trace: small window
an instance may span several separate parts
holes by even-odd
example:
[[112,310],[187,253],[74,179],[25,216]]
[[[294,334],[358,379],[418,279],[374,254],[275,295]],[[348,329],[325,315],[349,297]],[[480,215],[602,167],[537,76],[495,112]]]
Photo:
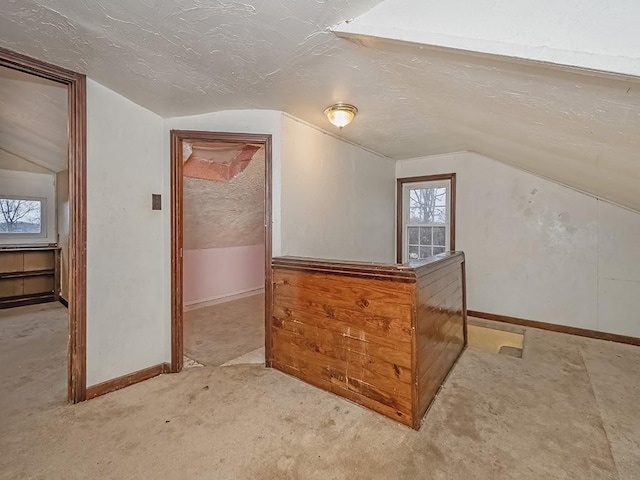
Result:
[[455,173],[441,176],[404,179],[399,179],[399,195],[398,200],[402,202],[398,228],[398,262],[404,262],[418,261],[453,249],[453,233],[452,229],[454,212],[452,210]]
[[28,197],[23,198],[10,196],[0,196],[0,235],[5,236],[28,237],[40,237],[45,235],[44,214],[45,199]]

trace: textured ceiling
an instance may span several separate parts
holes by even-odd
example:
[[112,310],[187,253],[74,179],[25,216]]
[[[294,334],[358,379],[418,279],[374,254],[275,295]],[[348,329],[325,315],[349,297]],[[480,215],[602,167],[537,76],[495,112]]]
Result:
[[640,75],[640,27],[640,2],[636,0],[479,0],[385,0],[353,21],[340,24],[334,31],[354,33],[439,46],[573,66],[623,74]]
[[[252,159],[243,171],[228,181],[215,181],[207,179],[184,177],[184,249],[203,249],[264,244],[264,196],[265,152],[263,147],[258,149],[252,149]],[[218,150],[221,155],[210,156],[209,159],[224,161],[228,156],[218,143],[213,150]],[[238,153],[238,144],[226,144]]]
[[[354,103],[361,113],[340,135],[392,158],[399,159],[469,149],[640,211],[640,84],[637,78],[604,76],[541,64],[406,42],[396,42],[359,35],[357,30],[335,36],[329,28],[364,13],[381,2],[370,0],[203,1],[163,0],[99,2],[95,0],[23,0],[0,4],[0,45],[85,73],[101,83],[165,117],[241,108],[281,110],[326,129],[331,129],[321,111],[336,100]],[[492,15],[488,8],[479,13]]]
[[99,82],[163,116],[174,116],[237,108],[262,108],[283,107],[316,92],[320,101],[319,110],[341,93],[350,83],[338,81],[343,71],[354,67],[340,59],[340,48],[347,43],[336,38],[327,28],[360,14],[377,4],[379,0],[268,0],[239,2],[226,0],[115,0],[107,2],[96,0],[21,0],[0,3],[0,26],[2,46],[85,73]]
[[[508,62],[494,57],[431,49],[418,45],[374,39],[359,38],[354,40],[371,47],[360,55],[376,62],[381,69],[389,68],[390,85],[400,86],[410,105],[404,113],[391,106],[392,113],[388,133],[379,141],[384,141],[391,133],[394,137],[387,146],[368,141],[364,144],[373,149],[383,149],[390,157],[403,158],[438,153],[433,138],[451,138],[458,150],[471,150],[622,205],[640,211],[640,82],[634,78],[620,78],[592,75],[536,64]],[[354,129],[354,141],[364,143],[367,134]],[[376,128],[367,121],[358,126],[370,129]]]
[[65,86],[0,66],[0,149],[24,160],[53,172],[58,172],[67,169],[67,144],[68,140],[67,125],[67,91]]
[[189,155],[182,155],[185,159],[183,171],[184,176],[193,178],[206,179],[227,182],[244,171],[251,161],[255,153],[262,147],[258,145],[221,143],[223,142],[204,142],[190,143],[184,142],[184,149],[190,151]]

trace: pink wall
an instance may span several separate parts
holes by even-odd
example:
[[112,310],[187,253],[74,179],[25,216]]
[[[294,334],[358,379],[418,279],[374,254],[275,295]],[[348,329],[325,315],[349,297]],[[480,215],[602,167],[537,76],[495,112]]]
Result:
[[184,251],[184,304],[190,304],[212,300],[264,287],[265,245],[259,245],[216,248]]

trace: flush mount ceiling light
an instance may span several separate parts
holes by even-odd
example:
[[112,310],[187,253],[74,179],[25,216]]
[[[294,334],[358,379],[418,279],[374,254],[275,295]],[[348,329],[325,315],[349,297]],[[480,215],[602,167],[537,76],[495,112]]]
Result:
[[341,129],[352,121],[355,117],[358,111],[356,107],[350,104],[342,103],[337,103],[326,108],[324,112],[330,122],[335,126]]

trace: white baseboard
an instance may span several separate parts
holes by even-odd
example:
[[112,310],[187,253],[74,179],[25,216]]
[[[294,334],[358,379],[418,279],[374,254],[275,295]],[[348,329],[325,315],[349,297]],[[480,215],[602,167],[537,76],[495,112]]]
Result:
[[231,294],[186,302],[184,305],[184,311],[188,311],[211,306],[244,298],[255,295],[264,294],[265,290],[262,286],[261,288],[245,290]]

